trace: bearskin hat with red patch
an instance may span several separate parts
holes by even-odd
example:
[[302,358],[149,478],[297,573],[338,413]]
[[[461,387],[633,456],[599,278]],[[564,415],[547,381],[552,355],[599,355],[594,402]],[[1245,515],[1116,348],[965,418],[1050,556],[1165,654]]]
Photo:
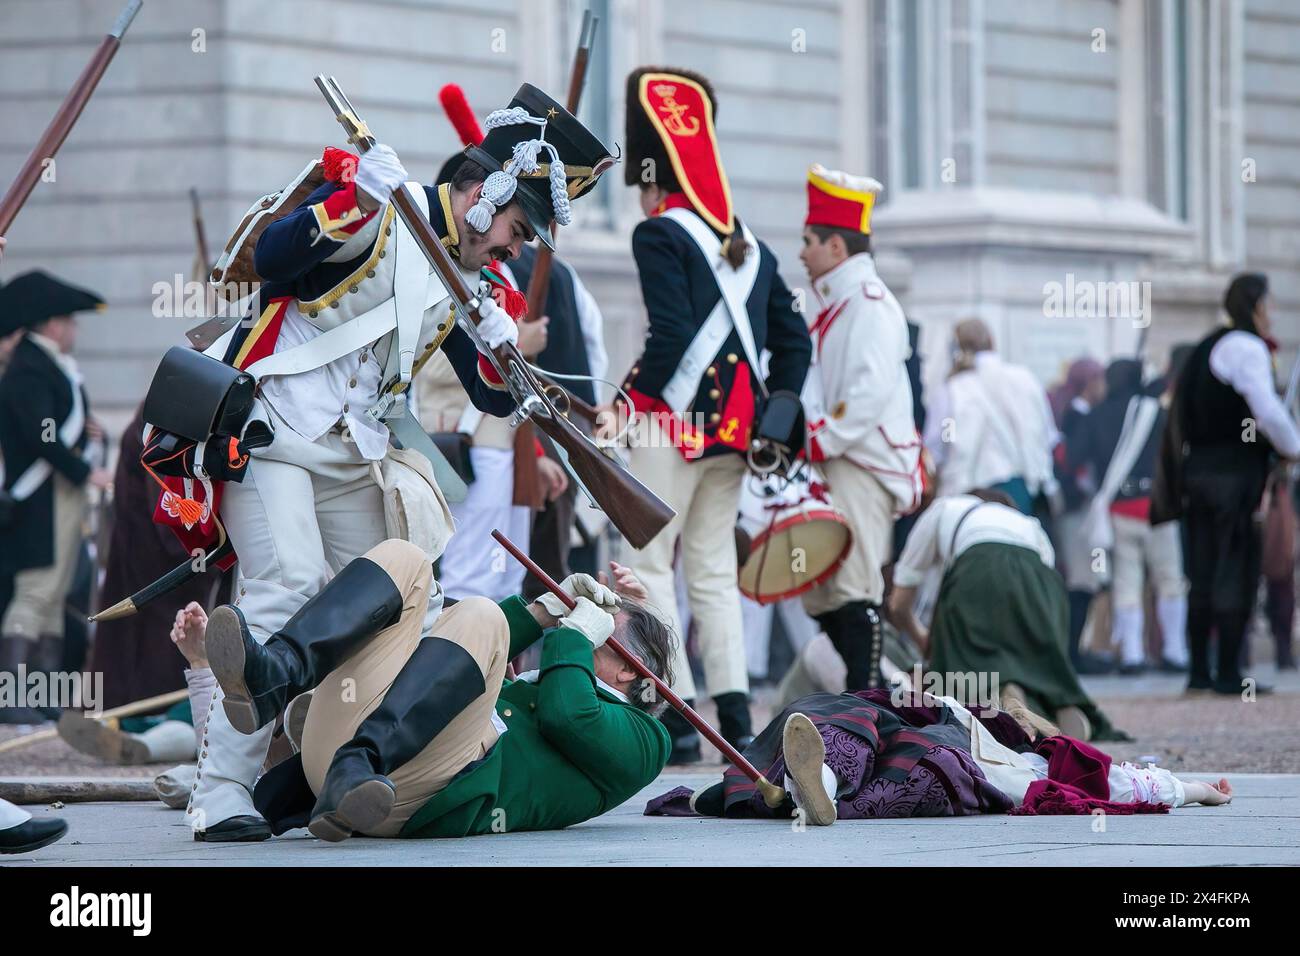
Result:
[[657,184],[671,195],[668,205],[689,207],[725,240],[737,229],[729,182],[721,158],[714,125],[718,107],[712,85],[703,75],[684,69],[646,66],[638,68],[628,75],[626,94],[626,185]]

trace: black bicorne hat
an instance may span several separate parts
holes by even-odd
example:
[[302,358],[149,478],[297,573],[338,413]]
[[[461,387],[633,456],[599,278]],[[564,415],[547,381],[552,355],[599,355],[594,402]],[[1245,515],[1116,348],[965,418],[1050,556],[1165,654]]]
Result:
[[[531,84],[523,84],[507,108],[490,115],[487,121],[487,133],[480,145],[471,145],[445,163],[439,173],[438,184],[449,182],[466,159],[475,161],[490,173],[502,171],[515,177],[518,184],[512,197],[519,200],[533,229],[545,244],[551,247],[550,222],[567,218],[567,204],[590,191],[604,172],[616,161],[610,150],[562,105]],[[552,199],[550,150],[540,146],[536,154],[538,168],[531,171],[514,172],[516,146],[539,139],[554,147],[564,167],[566,201],[562,203],[564,209],[558,210]],[[512,110],[517,115],[545,121],[545,125],[528,121],[509,122]]]
[[9,334],[19,329],[34,327],[49,318],[102,309],[106,305],[98,295],[60,280],[41,270],[34,270],[20,275],[0,288],[0,336]]

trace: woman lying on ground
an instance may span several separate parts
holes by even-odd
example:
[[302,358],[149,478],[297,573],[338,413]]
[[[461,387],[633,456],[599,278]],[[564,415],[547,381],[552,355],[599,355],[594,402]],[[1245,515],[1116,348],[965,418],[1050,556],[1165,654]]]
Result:
[[1225,804],[1233,794],[1226,778],[1215,784],[1181,780],[1162,768],[1113,763],[1109,756],[1017,708],[1015,715],[993,709],[967,708],[951,698],[876,690],[841,694],[814,694],[794,702],[771,721],[744,754],[772,782],[783,781],[788,797],[782,806],[770,809],[752,783],[734,768],[728,768],[719,783],[694,793],[682,787],[649,801],[646,815],[790,818],[799,810],[808,824],[828,825],[839,819],[957,816],[984,813],[1042,814],[1153,813],[1192,803]]

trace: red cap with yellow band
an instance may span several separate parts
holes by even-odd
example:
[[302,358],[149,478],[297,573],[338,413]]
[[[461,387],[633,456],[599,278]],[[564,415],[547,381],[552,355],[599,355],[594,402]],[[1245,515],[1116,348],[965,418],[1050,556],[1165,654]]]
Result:
[[876,196],[883,188],[879,182],[868,177],[853,176],[843,172],[829,169],[815,163],[808,171],[808,212],[805,225],[831,227],[870,234],[870,218]]

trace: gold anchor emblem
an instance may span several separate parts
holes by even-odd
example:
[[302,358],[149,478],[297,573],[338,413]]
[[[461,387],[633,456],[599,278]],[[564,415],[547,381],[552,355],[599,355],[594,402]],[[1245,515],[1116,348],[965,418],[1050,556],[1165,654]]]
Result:
[[737,436],[737,431],[739,424],[738,418],[730,417],[723,427],[718,430],[718,436],[721,441],[728,444],[733,443]]
[[690,106],[679,104],[674,97],[670,95],[664,98],[663,103],[657,108],[665,115],[664,122],[665,128],[674,135],[683,136],[692,136],[698,133],[700,126],[699,117],[689,117],[689,122],[684,115],[690,110]]

